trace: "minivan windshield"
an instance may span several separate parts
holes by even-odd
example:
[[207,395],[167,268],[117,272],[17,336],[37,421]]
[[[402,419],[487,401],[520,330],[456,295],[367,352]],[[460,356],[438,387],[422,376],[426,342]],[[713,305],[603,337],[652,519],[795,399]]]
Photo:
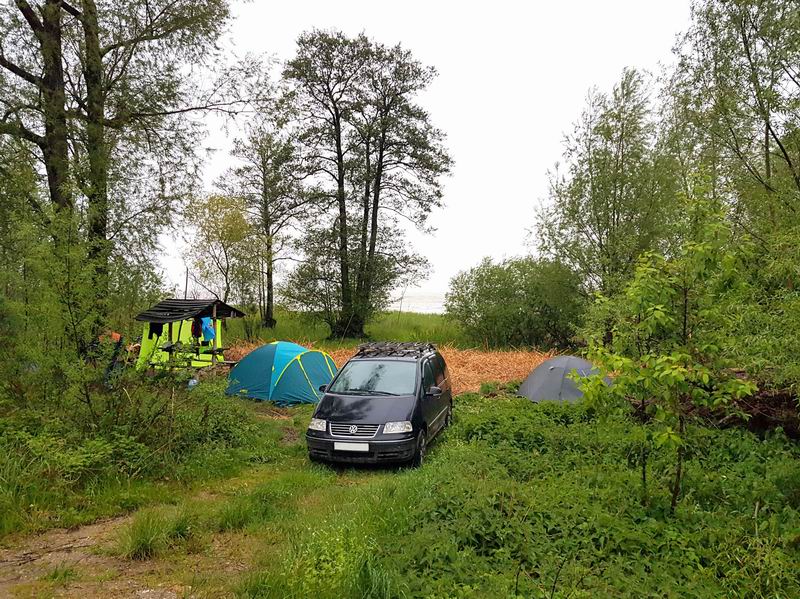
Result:
[[328,390],[330,393],[361,395],[410,395],[415,392],[417,371],[416,363],[411,361],[377,360],[356,360],[346,364]]

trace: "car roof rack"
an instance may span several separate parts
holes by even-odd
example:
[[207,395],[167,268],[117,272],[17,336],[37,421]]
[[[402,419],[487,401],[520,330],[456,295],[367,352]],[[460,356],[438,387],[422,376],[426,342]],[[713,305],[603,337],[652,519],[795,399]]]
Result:
[[418,342],[372,342],[359,345],[354,357],[421,357],[428,354],[436,352],[436,347],[432,343]]

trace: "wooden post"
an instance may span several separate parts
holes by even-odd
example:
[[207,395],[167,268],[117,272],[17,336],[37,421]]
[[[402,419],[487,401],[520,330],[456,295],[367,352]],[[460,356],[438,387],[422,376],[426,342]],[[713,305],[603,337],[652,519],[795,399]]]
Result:
[[212,325],[214,333],[214,336],[212,340],[212,366],[216,364],[217,356],[216,352],[217,350],[217,336],[218,332],[217,327],[217,305],[215,301],[212,310]]
[[173,338],[173,323],[169,321],[168,328],[168,344],[169,349],[168,356],[168,360],[170,364],[170,369],[172,366],[174,351],[174,347],[172,347],[173,341],[172,336]]

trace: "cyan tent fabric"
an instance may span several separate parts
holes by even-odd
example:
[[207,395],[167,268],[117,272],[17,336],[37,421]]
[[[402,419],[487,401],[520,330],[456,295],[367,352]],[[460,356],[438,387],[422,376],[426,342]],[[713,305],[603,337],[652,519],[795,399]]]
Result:
[[[518,392],[519,396],[526,397],[534,402],[549,401],[574,403],[582,400],[583,394],[577,385],[575,377],[580,378],[596,375],[600,371],[591,363],[576,356],[557,356],[544,362],[532,371],[522,384]],[[610,378],[605,377],[606,384],[611,384]]]
[[248,354],[231,370],[226,394],[243,396],[264,401],[273,401],[276,405],[285,406],[303,403],[317,403],[320,398],[319,386],[330,383],[337,370],[334,361],[327,353],[317,350],[311,350],[291,342],[278,341],[260,347]]

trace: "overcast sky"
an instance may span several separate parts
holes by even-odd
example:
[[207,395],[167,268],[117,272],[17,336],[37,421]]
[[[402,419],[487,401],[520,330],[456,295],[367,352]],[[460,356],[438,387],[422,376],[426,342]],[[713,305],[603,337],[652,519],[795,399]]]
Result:
[[[394,3],[345,0],[296,0],[278,3],[256,0],[246,4],[236,4],[230,39],[238,55],[250,52],[271,54],[282,61],[292,56],[297,34],[311,28],[337,28],[352,36],[362,31],[384,44],[401,43],[423,62],[436,67],[440,74],[420,102],[430,111],[434,123],[447,133],[447,145],[456,163],[452,175],[445,180],[445,207],[434,214],[430,222],[438,229],[432,236],[409,235],[414,247],[431,261],[433,272],[420,289],[434,293],[445,292],[451,276],[478,263],[482,257],[505,258],[530,252],[527,230],[533,226],[536,209],[547,196],[547,172],[561,156],[563,137],[578,116],[591,86],[609,90],[626,66],[653,71],[672,61],[671,50],[678,34],[689,24],[689,0],[627,0],[542,2],[410,0]],[[219,133],[208,136],[207,145],[218,150],[207,165],[205,180],[210,181],[227,166],[225,138]],[[164,260],[169,281],[175,284],[183,280],[182,262],[173,249]]]

